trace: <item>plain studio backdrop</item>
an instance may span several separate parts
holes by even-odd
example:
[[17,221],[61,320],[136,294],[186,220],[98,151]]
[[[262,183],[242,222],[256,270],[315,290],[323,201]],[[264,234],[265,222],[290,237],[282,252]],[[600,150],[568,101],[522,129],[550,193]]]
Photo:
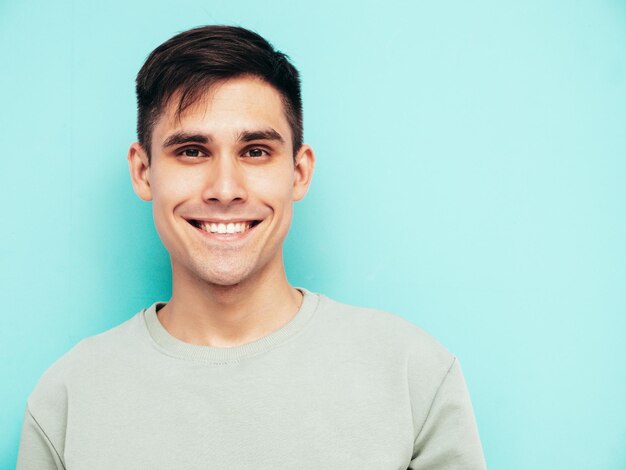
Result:
[[134,77],[150,51],[175,33],[202,24],[234,24],[254,29],[291,57],[303,75],[305,140],[315,148],[318,162],[311,192],[298,205],[284,254],[291,283],[327,294],[338,300],[392,311],[420,325],[460,358],[470,390],[489,469],[618,470],[626,469],[626,21],[626,2],[615,0],[501,2],[497,0],[424,2],[410,1],[240,1],[180,0],[175,2],[78,0],[62,2],[4,0],[0,2],[0,115],[2,228],[0,232],[0,351],[0,469],[14,467],[25,401],[45,368],[82,338],[115,326],[156,300],[169,298],[169,262],[152,225],[150,206],[133,195],[125,157],[135,133]]

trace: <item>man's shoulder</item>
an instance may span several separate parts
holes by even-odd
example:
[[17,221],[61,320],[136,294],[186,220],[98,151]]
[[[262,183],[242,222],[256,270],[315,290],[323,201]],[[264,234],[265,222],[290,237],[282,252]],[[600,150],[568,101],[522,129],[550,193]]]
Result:
[[434,337],[419,326],[398,314],[384,310],[348,304],[336,301],[320,294],[320,315],[325,323],[324,329],[328,334],[341,336],[345,342],[355,344],[364,349],[387,356],[391,355],[398,359],[402,359],[412,362],[416,361],[429,368],[439,368],[447,370],[454,359],[453,355]]
[[113,356],[120,353],[124,353],[127,348],[132,348],[134,341],[138,334],[141,334],[141,324],[143,316],[143,311],[134,315],[130,318],[120,324],[102,332],[85,338],[79,342],[56,362],[51,368],[68,368],[86,362],[92,362],[94,359]]
[[76,381],[88,381],[92,375],[100,375],[107,364],[119,363],[129,357],[137,346],[138,335],[141,335],[142,311],[122,323],[101,333],[81,340],[52,364],[41,377],[29,399],[29,406],[35,406],[39,402],[58,398],[66,394],[69,387]]

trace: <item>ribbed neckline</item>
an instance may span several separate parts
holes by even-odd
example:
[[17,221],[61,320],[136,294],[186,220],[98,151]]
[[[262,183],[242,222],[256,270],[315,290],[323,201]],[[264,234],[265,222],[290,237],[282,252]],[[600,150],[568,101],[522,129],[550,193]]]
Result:
[[161,302],[156,302],[142,312],[148,332],[154,342],[159,346],[162,351],[171,356],[194,361],[220,364],[235,361],[267,351],[276,345],[283,342],[303,329],[314,315],[319,302],[319,295],[302,288],[298,288],[303,294],[303,300],[297,313],[290,321],[277,330],[255,341],[238,346],[224,348],[196,345],[184,342],[173,336],[165,329],[158,319],[157,312],[165,303]]

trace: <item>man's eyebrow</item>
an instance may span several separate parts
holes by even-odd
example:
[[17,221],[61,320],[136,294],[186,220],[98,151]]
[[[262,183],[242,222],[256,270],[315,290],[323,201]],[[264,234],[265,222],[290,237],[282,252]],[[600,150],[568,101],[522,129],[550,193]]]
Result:
[[182,132],[178,132],[173,134],[166,139],[163,144],[163,147],[169,147],[174,145],[178,145],[188,143],[201,143],[206,144],[212,141],[211,136],[203,134],[194,134]]
[[277,141],[284,144],[284,139],[277,131],[272,128],[266,128],[268,129],[253,130],[249,131],[247,130],[241,131],[238,135],[238,140],[244,142],[249,142],[259,140],[270,140]]

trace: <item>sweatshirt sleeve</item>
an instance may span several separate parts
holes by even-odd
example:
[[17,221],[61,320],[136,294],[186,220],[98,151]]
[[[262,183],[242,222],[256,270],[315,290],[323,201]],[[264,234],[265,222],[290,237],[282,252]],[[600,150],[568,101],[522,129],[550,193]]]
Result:
[[413,458],[408,470],[484,470],[486,466],[469,396],[459,363],[455,358],[451,366],[440,385],[435,395],[424,423],[415,440]]
[[27,408],[24,419],[16,470],[65,470],[65,467],[57,451],[42,428]]

